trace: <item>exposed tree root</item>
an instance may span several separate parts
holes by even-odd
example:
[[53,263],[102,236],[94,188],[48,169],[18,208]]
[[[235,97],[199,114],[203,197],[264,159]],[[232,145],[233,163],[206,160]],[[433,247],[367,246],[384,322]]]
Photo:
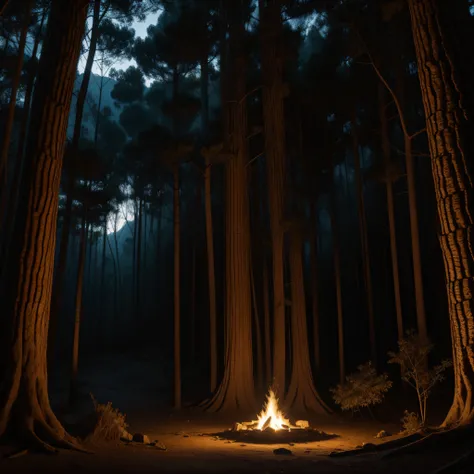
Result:
[[467,427],[462,426],[453,429],[436,431],[428,434],[419,440],[403,445],[398,448],[393,449],[387,452],[382,457],[386,459],[405,454],[415,454],[423,452],[426,450],[432,451],[434,448],[443,447],[443,449],[450,445],[456,444],[463,441],[467,438],[472,437],[473,431],[471,427]]
[[450,474],[459,472],[459,470],[469,466],[474,466],[474,448],[466,452],[462,455],[450,463],[433,472],[432,474]]
[[27,449],[23,449],[19,450],[15,450],[12,452],[5,455],[4,458],[9,459],[13,459],[18,458],[24,455],[28,454],[29,450]]
[[361,448],[357,448],[352,450],[332,452],[329,456],[332,457],[345,457],[369,454],[377,453],[382,451],[389,450],[397,449],[398,447],[413,443],[418,441],[424,438],[423,434],[419,432],[398,439],[389,441],[384,443],[376,444],[370,443]]

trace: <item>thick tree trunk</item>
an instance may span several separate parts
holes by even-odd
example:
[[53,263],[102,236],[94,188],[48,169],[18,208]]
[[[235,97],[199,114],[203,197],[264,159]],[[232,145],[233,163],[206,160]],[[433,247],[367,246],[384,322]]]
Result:
[[53,0],[50,11],[48,30],[42,53],[32,110],[31,130],[26,151],[30,163],[26,168],[15,228],[15,244],[9,252],[9,290],[2,307],[7,330],[1,333],[9,335],[5,348],[9,353],[7,371],[2,375],[3,387],[0,396],[0,436],[10,430],[23,441],[50,450],[48,443],[71,446],[75,442],[65,431],[51,410],[48,394],[46,354],[47,336],[51,298],[60,181],[62,162],[62,152],[66,137],[67,124],[76,70],[85,24],[89,1],[85,0],[66,2],[62,0]]
[[180,309],[180,202],[179,191],[180,187],[179,180],[179,163],[173,166],[173,211],[174,233],[174,405],[175,409],[181,408],[181,332]]
[[84,274],[86,258],[87,240],[88,231],[86,222],[85,211],[83,211],[84,213],[81,226],[80,245],[78,260],[75,301],[75,309],[74,322],[73,339],[72,354],[71,375],[69,395],[69,406],[74,406],[78,399],[78,387],[77,383],[79,356],[79,345],[83,295]]
[[376,335],[373,303],[372,280],[369,242],[368,244],[367,221],[365,209],[364,194],[361,172],[361,167],[359,145],[359,141],[357,133],[357,123],[355,117],[352,122],[352,130],[354,169],[358,212],[360,236],[364,274],[364,280],[366,292],[368,316],[369,318],[369,336],[371,360],[375,368],[377,365],[377,356]]
[[453,348],[453,358],[455,378],[455,393],[452,407],[445,421],[445,425],[474,422],[474,321],[473,276],[474,272],[473,183],[472,155],[474,151],[474,136],[472,78],[466,71],[468,59],[464,57],[462,36],[456,25],[457,6],[438,0],[409,0],[409,5],[412,28],[418,63],[418,70],[427,124],[427,129],[440,227],[440,242],[445,265],[446,279]]
[[245,97],[246,91],[246,61],[241,50],[243,40],[245,33],[244,25],[240,18],[240,10],[238,5],[229,3],[229,10],[237,9],[230,16],[232,20],[230,35],[231,54],[233,66],[232,71],[227,71],[228,77],[234,79],[228,83],[229,88],[233,84],[233,97],[228,97],[225,105],[229,118],[226,122],[226,133],[231,137],[230,146],[233,157],[226,164],[225,178],[226,182],[226,267],[225,271],[226,293],[225,315],[226,319],[226,353],[223,379],[213,398],[209,402],[208,409],[214,411],[240,411],[246,413],[256,411],[253,372],[252,330],[250,274],[250,227],[246,164],[248,159],[247,140],[247,109]]
[[265,7],[261,1],[261,37],[262,59],[263,89],[263,104],[266,160],[268,185],[270,220],[272,246],[274,333],[273,359],[274,389],[279,392],[282,397],[285,392],[286,386],[285,298],[284,289],[283,249],[284,235],[281,223],[283,212],[283,204],[285,165],[285,132],[283,98],[283,60],[278,49],[281,33],[281,0],[269,0]]
[[285,401],[286,406],[292,409],[292,413],[305,414],[308,410],[320,414],[329,413],[330,409],[326,406],[319,396],[314,386],[312,371],[309,355],[308,335],[307,324],[303,264],[302,260],[303,242],[300,230],[296,229],[291,232],[290,239],[290,251],[291,295],[291,327],[292,349],[292,371],[289,389]]
[[[61,231],[60,246],[59,250],[57,268],[54,277],[54,281],[48,341],[50,349],[48,353],[49,364],[53,355],[57,329],[58,319],[61,307],[67,261],[67,253],[69,242],[72,214],[73,193],[75,177],[70,169],[66,181],[65,191],[67,195],[63,223]],[[100,10],[101,0],[94,0],[94,7],[93,22],[90,45],[88,55],[80,89],[77,97],[74,129],[71,144],[74,149],[78,148],[80,139],[84,107],[96,51],[99,32],[98,30],[100,19]]]
[[383,84],[379,83],[378,89],[379,115],[381,130],[381,136],[385,173],[385,183],[387,198],[387,209],[389,225],[391,255],[395,305],[396,311],[398,340],[402,339],[404,335],[404,330],[401,300],[400,283],[398,261],[398,254],[396,232],[395,210],[393,188],[393,182],[390,170],[391,165],[390,150],[390,141],[386,111],[385,88]]

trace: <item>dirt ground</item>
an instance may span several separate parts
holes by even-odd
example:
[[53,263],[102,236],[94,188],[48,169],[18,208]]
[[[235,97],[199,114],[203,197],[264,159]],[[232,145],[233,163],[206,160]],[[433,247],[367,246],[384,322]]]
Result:
[[[323,441],[292,445],[287,444],[273,445],[233,443],[206,435],[221,432],[232,427],[234,422],[243,420],[223,417],[218,414],[204,414],[194,408],[172,413],[169,408],[171,396],[170,375],[159,371],[165,365],[154,352],[139,353],[94,357],[89,363],[84,359],[81,368],[81,390],[90,406],[89,391],[102,403],[109,401],[127,415],[130,433],[145,433],[151,441],[158,440],[166,446],[166,451],[141,445],[121,443],[93,448],[93,455],[63,450],[58,456],[29,454],[12,459],[2,459],[1,455],[8,452],[8,447],[0,447],[0,474],[42,472],[72,474],[89,472],[138,473],[184,473],[197,474],[230,473],[257,474],[340,473],[427,474],[451,460],[467,448],[460,446],[416,456],[406,455],[384,460],[374,454],[361,457],[337,458],[328,457],[330,452],[352,449],[365,443],[379,443],[383,440],[373,439],[382,429],[393,435],[387,441],[399,437],[400,423],[394,425],[333,415],[324,419],[309,419],[312,427],[337,436]],[[55,413],[60,413],[68,385],[68,372],[58,374],[58,385],[52,384],[51,391]],[[275,455],[273,450],[282,447],[291,450],[291,455]]]
[[[290,445],[256,445],[227,442],[207,435],[225,430],[231,425],[229,420],[224,421],[216,416],[199,416],[195,413],[187,412],[178,414],[163,414],[157,417],[130,417],[130,431],[147,434],[151,440],[158,440],[166,446],[166,451],[141,445],[124,443],[92,448],[95,452],[91,455],[63,450],[58,456],[27,454],[17,458],[0,460],[0,474],[35,472],[62,473],[73,474],[87,472],[142,473],[186,473],[195,474],[230,473],[261,474],[300,473],[384,473],[389,474],[429,473],[453,459],[465,448],[461,446],[446,452],[432,452],[422,456],[406,455],[383,461],[378,454],[336,459],[329,457],[329,453],[353,448],[364,443],[379,443],[373,436],[383,428],[390,433],[395,427],[381,425],[373,422],[347,421],[332,417],[328,420],[311,420],[312,425],[325,432],[337,434],[336,438],[318,442]],[[290,455],[275,455],[272,450],[282,447],[292,450]],[[395,435],[387,439],[395,439]]]

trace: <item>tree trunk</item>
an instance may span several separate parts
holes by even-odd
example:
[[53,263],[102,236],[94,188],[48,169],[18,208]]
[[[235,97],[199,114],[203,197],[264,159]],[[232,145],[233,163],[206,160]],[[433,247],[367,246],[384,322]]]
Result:
[[391,174],[391,164],[390,141],[386,111],[385,88],[383,84],[379,83],[378,89],[379,115],[381,130],[381,136],[385,175],[385,183],[387,198],[387,208],[389,225],[392,271],[397,322],[397,327],[398,341],[404,337],[402,308],[401,299],[397,244],[396,231],[395,211],[393,189],[393,180]]
[[107,307],[106,302],[107,300],[105,286],[106,264],[107,224],[107,218],[106,216],[103,231],[102,254],[101,268],[100,289],[100,299],[99,303],[100,313],[98,316],[98,340],[102,342],[104,338],[103,334],[104,324],[103,325]]
[[274,345],[273,359],[274,389],[283,395],[286,388],[285,297],[284,290],[283,251],[284,234],[281,224],[283,213],[283,202],[285,167],[285,132],[283,98],[283,60],[277,46],[281,41],[281,0],[269,0],[266,7],[260,1],[261,25],[262,71],[263,79],[263,104],[265,143],[265,152],[266,156],[272,248],[274,315]]
[[418,63],[418,70],[427,124],[427,130],[440,227],[440,242],[445,265],[446,281],[453,347],[453,359],[455,379],[455,391],[453,403],[444,424],[472,423],[474,419],[474,301],[472,294],[474,268],[473,193],[473,175],[471,158],[474,151],[474,125],[472,119],[473,105],[472,88],[472,77],[463,68],[468,69],[468,59],[464,57],[462,33],[456,25],[456,5],[436,0],[409,0],[409,5],[412,28]]
[[318,220],[319,216],[315,204],[311,202],[310,207],[310,218],[312,230],[310,240],[310,262],[311,284],[311,294],[313,325],[313,338],[315,365],[316,371],[319,372],[321,368],[320,349],[319,311],[318,304],[319,301],[318,294]]
[[131,290],[130,311],[133,312],[135,308],[136,300],[136,289],[137,267],[137,241],[138,231],[139,211],[139,207],[135,198],[133,203],[134,211],[134,216],[132,236],[132,249],[133,247],[132,256],[132,277]]
[[[417,197],[416,180],[412,148],[412,138],[404,131],[404,151],[405,155],[408,193],[412,253],[415,297],[417,322],[418,332],[424,343],[428,342],[428,335],[424,299],[422,268],[420,245],[418,212]],[[403,112],[404,96],[404,78],[398,76],[397,81],[398,90],[399,94],[400,106]]]
[[223,380],[209,404],[208,408],[213,411],[227,411],[248,413],[256,410],[253,373],[252,330],[250,275],[250,220],[247,184],[247,171],[246,166],[248,158],[247,141],[247,104],[245,99],[246,89],[246,60],[241,49],[245,34],[245,29],[240,6],[229,2],[228,6],[231,22],[229,38],[233,70],[226,70],[228,80],[226,90],[233,91],[233,97],[228,96],[224,104],[228,118],[225,122],[227,136],[231,137],[229,145],[233,156],[226,164],[225,176],[226,184],[226,204],[225,213],[226,219],[225,264],[226,301],[225,308],[227,340]]
[[377,367],[377,353],[375,323],[373,301],[370,251],[367,232],[367,222],[363,190],[363,184],[361,174],[361,169],[359,143],[357,132],[357,128],[356,117],[352,122],[352,131],[354,166],[356,190],[356,194],[357,198],[360,236],[363,263],[368,315],[369,317],[369,335],[371,359],[374,367]]
[[204,142],[207,137],[209,125],[209,95],[208,91],[209,87],[208,83],[209,81],[209,75],[208,54],[206,50],[206,54],[202,58],[200,62],[201,72],[200,80],[201,92],[201,135]]
[[46,353],[56,237],[56,231],[63,145],[66,139],[67,124],[77,64],[84,31],[88,5],[88,0],[69,2],[53,0],[50,11],[48,29],[41,57],[35,95],[33,100],[31,125],[26,152],[30,164],[26,168],[15,228],[15,243],[9,253],[9,286],[3,308],[5,316],[2,323],[7,325],[6,331],[0,333],[10,335],[4,347],[9,352],[7,369],[2,378],[4,383],[0,395],[0,437],[9,428],[21,441],[51,451],[51,444],[72,446],[76,443],[65,431],[51,410],[48,395]]
[[[120,291],[122,284],[122,277],[120,261],[120,255],[118,242],[117,235],[117,222],[118,212],[114,217],[114,245],[116,258],[117,268],[117,279],[118,291]],[[113,257],[113,253],[111,249],[111,254]]]
[[217,386],[217,326],[216,303],[215,269],[214,256],[214,243],[213,232],[212,209],[211,176],[211,166],[208,158],[206,158],[204,176],[205,202],[205,214],[206,234],[207,250],[208,272],[209,302],[210,332],[210,390],[212,394]]
[[79,354],[79,346],[80,330],[82,309],[83,293],[84,273],[86,260],[87,238],[88,233],[86,221],[86,213],[84,209],[81,227],[80,242],[80,249],[78,259],[78,265],[76,285],[75,306],[75,311],[73,337],[72,356],[71,375],[69,395],[69,404],[72,408],[76,403],[78,399],[78,386],[77,382]]
[[143,208],[143,198],[140,197],[139,200],[138,214],[137,225],[137,237],[136,241],[137,245],[136,260],[136,267],[135,290],[135,309],[138,320],[141,320],[142,316],[141,297],[141,263],[142,259],[141,255],[142,245],[142,230]]
[[8,155],[11,139],[11,135],[13,128],[15,111],[17,100],[17,94],[20,83],[24,60],[24,53],[33,4],[33,0],[27,0],[25,7],[25,17],[23,20],[18,49],[18,57],[11,81],[11,89],[10,98],[5,121],[5,127],[3,133],[3,140],[0,152],[0,180],[2,189],[1,196],[2,207],[0,217],[3,219],[9,186],[8,185]]
[[[59,314],[61,307],[65,276],[67,265],[67,252],[69,241],[72,214],[73,196],[73,191],[75,183],[75,177],[72,171],[69,170],[65,185],[66,201],[63,224],[61,231],[61,236],[57,267],[54,277],[53,296],[52,295],[50,322],[48,340],[50,349],[48,353],[48,359],[50,364],[53,355],[57,329],[57,325]],[[94,5],[93,22],[89,52],[79,92],[77,97],[74,129],[71,144],[74,150],[78,148],[80,139],[84,107],[97,45],[99,32],[98,30],[100,18],[100,8],[101,0],[94,0]],[[61,150],[63,150],[63,144],[61,144]]]
[[[210,162],[209,157],[205,157],[204,184],[205,217],[208,273],[209,307],[210,329],[210,392],[213,393],[217,386],[217,327],[216,304],[215,271],[214,254],[213,222],[212,219],[212,201],[211,182],[212,166]],[[206,53],[201,60],[201,115],[202,113],[201,132],[203,142],[207,142],[208,131],[209,127],[209,75],[208,54]]]
[[[34,85],[37,73],[37,63],[35,61],[29,75],[25,90],[25,97],[23,107],[23,114],[18,142],[18,146],[14,168],[14,173],[11,187],[11,191],[6,214],[4,238],[0,262],[6,262],[5,252],[6,253],[13,237],[12,232],[14,228],[14,219],[15,221],[19,194],[23,172],[24,162],[24,152],[30,116],[31,100],[33,96]],[[37,35],[36,34],[31,57],[36,60],[43,30],[47,10],[46,7],[43,11]],[[0,272],[0,277],[4,276]]]
[[179,193],[180,189],[179,176],[179,164],[173,164],[173,211],[174,233],[174,405],[175,409],[181,409],[181,333],[180,310],[180,198]]
[[338,343],[339,369],[339,381],[341,384],[345,382],[345,361],[344,338],[344,326],[342,304],[342,288],[341,279],[340,256],[340,250],[339,235],[336,214],[336,201],[333,195],[334,191],[331,191],[330,216],[332,236],[333,246],[334,278],[335,278],[337,311]]
[[303,243],[300,230],[296,229],[291,232],[290,239],[290,251],[289,262],[291,277],[291,327],[292,349],[292,370],[290,384],[285,401],[287,407],[292,409],[292,413],[304,414],[309,410],[320,414],[329,413],[330,409],[326,406],[319,396],[314,386],[309,353],[305,295],[304,286],[304,277],[302,257]]
[[119,267],[118,262],[114,257],[113,250],[109,239],[107,234],[106,238],[113,264],[114,272],[114,292],[113,296],[114,306],[114,319],[117,323],[118,319],[119,310],[118,307],[118,298],[120,283],[120,274],[118,270]]
[[256,294],[256,286],[254,272],[254,263],[252,256],[250,258],[250,276],[251,294],[253,310],[255,333],[254,339],[256,343],[256,354],[257,366],[256,375],[257,383],[256,381],[257,388],[260,392],[264,378],[263,359],[263,353],[262,338],[261,325],[258,308],[258,302]]
[[272,372],[271,367],[272,360],[271,359],[271,330],[270,313],[269,290],[269,280],[267,259],[264,253],[262,261],[263,269],[263,292],[264,314],[264,328],[265,350],[266,383],[268,384],[271,383]]

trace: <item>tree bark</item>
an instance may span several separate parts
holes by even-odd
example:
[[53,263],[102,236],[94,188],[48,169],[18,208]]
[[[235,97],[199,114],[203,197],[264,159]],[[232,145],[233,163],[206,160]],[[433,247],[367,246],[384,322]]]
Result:
[[268,265],[267,260],[265,252],[262,259],[263,271],[263,295],[264,317],[264,329],[265,351],[265,357],[266,379],[267,384],[271,383],[272,372],[271,367],[272,360],[271,357],[271,329],[270,312],[269,289],[269,284]]
[[427,131],[440,227],[440,243],[445,265],[446,281],[453,348],[453,360],[455,379],[455,392],[452,406],[445,420],[445,425],[474,423],[474,355],[473,276],[474,272],[473,185],[472,155],[474,151],[474,137],[472,77],[464,68],[468,69],[462,48],[462,32],[456,24],[457,6],[436,0],[409,0],[409,7],[427,127]]
[[250,275],[250,220],[247,183],[247,171],[246,166],[248,158],[247,138],[246,71],[246,61],[242,48],[245,32],[245,27],[241,17],[240,6],[230,2],[226,5],[229,10],[231,21],[229,40],[233,68],[225,72],[228,74],[227,91],[233,90],[233,97],[227,96],[227,101],[224,105],[228,113],[229,120],[226,120],[226,133],[231,138],[229,143],[233,157],[226,164],[225,176],[226,186],[226,202],[225,206],[226,226],[225,234],[226,258],[225,273],[226,291],[226,302],[225,306],[227,341],[223,380],[208,405],[208,409],[212,411],[252,412],[256,410],[253,373],[252,330]]
[[274,389],[283,396],[286,388],[286,376],[285,307],[283,253],[284,232],[282,228],[285,166],[285,134],[283,92],[283,60],[277,46],[280,41],[282,25],[281,12],[281,0],[269,0],[266,5],[260,0],[261,24],[261,36],[263,91],[263,103],[265,146],[268,185],[270,221],[272,246],[274,332],[273,361]]
[[9,353],[6,373],[2,374],[3,388],[0,394],[0,437],[7,431],[15,433],[20,441],[51,451],[51,444],[72,446],[76,443],[65,431],[53,413],[48,399],[46,352],[52,286],[58,205],[63,146],[66,139],[67,124],[76,70],[85,24],[88,6],[88,0],[67,1],[52,0],[48,29],[42,53],[32,111],[31,129],[26,150],[30,163],[25,172],[15,229],[16,240],[9,254],[9,287],[3,308],[7,330],[1,333],[10,336],[4,347]]
[[290,253],[291,293],[291,327],[292,349],[292,370],[290,384],[285,401],[286,406],[292,409],[292,413],[305,414],[308,410],[320,414],[330,413],[329,409],[320,398],[314,386],[309,355],[308,335],[306,315],[306,306],[304,286],[304,277],[302,257],[303,243],[300,229],[293,229],[290,236]]

